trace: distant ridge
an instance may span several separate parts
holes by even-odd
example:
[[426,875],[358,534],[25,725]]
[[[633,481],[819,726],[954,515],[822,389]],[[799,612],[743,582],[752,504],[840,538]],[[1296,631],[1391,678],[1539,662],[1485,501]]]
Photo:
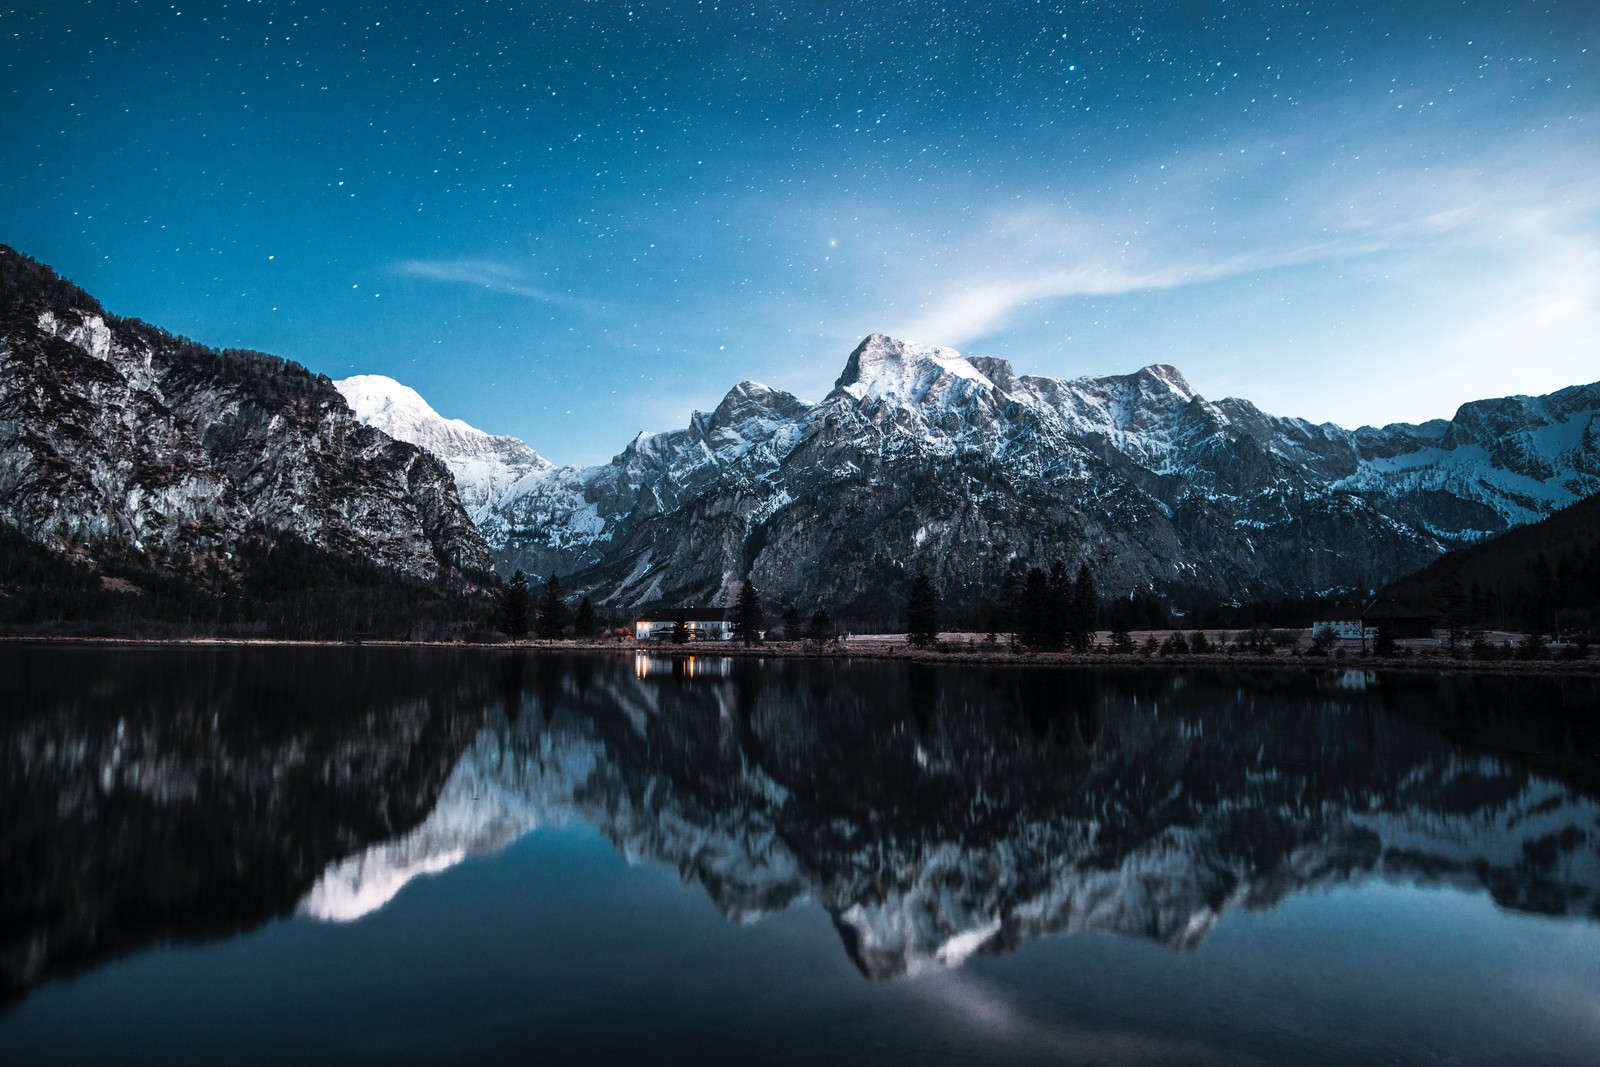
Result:
[[1508,531],[1492,539],[1450,551],[1421,570],[1394,583],[1387,592],[1425,606],[1437,617],[1452,616],[1466,626],[1500,627],[1545,634],[1558,628],[1591,634],[1600,623],[1600,496],[1600,492],[1565,508],[1540,521]]

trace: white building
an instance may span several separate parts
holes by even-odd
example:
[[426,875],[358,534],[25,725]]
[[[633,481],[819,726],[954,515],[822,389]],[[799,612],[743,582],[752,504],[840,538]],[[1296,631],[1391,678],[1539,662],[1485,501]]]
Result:
[[1330,631],[1337,638],[1353,640],[1359,640],[1364,637],[1370,640],[1376,638],[1376,627],[1364,627],[1360,619],[1352,620],[1333,620],[1313,622],[1311,629],[1313,637]]
[[642,614],[634,622],[634,636],[637,641],[670,641],[680,617],[686,626],[689,641],[724,641],[733,638],[733,625],[727,608],[685,608],[656,610]]

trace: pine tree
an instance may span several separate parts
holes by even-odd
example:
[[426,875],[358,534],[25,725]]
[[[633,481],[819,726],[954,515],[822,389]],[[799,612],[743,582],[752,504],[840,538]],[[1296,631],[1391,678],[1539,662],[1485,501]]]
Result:
[[1448,648],[1454,653],[1465,634],[1465,622],[1470,606],[1459,575],[1452,570],[1438,576],[1430,593],[1435,615],[1448,631]]
[[1091,572],[1087,564],[1081,563],[1073,587],[1068,626],[1068,639],[1073,650],[1081,653],[1087,651],[1093,643],[1096,622],[1097,596]]
[[744,581],[737,599],[732,622],[734,635],[748,647],[760,642],[765,619],[758,591],[752,582]]
[[806,628],[806,638],[813,643],[822,644],[834,640],[836,635],[833,623],[826,610],[819,607],[813,614]]
[[686,614],[683,610],[679,610],[671,633],[672,643],[680,645],[688,643],[689,639],[689,631]]
[[925,572],[919,571],[911,589],[907,606],[907,640],[915,648],[933,648],[938,642],[938,610],[937,595],[932,583]]
[[1555,585],[1552,569],[1544,552],[1540,550],[1525,568],[1526,578],[1525,588],[1527,592],[1519,613],[1521,626],[1526,633],[1542,633],[1550,631],[1553,627],[1552,621],[1556,604]]
[[1049,579],[1050,606],[1047,626],[1044,634],[1045,646],[1049,651],[1060,651],[1067,642],[1072,604],[1073,584],[1064,565],[1059,560],[1052,564]]
[[520,639],[530,629],[528,619],[530,602],[529,587],[525,573],[519,569],[515,572],[502,591],[498,608],[497,621],[500,630],[514,639]]
[[1378,621],[1376,634],[1373,647],[1374,654],[1382,656],[1393,655],[1397,647],[1392,625],[1387,619]]
[[562,636],[566,619],[566,608],[560,583],[553,571],[547,579],[544,592],[539,603],[537,624],[538,636],[542,639],[556,639]]
[[578,637],[592,637],[598,627],[598,620],[590,598],[586,595],[583,596],[577,609],[574,621],[574,634]]
[[1111,652],[1119,654],[1130,654],[1136,650],[1128,630],[1123,626],[1119,625],[1111,631],[1109,638]]
[[1017,641],[1018,620],[1021,596],[1025,578],[1019,563],[1014,559],[1002,579],[997,600],[990,608],[988,627],[989,639],[994,642],[1002,632],[1011,635],[1013,642]]
[[1053,604],[1048,579],[1044,571],[1037,567],[1029,569],[1020,591],[1016,612],[1015,633],[1017,641],[1024,648],[1037,650],[1047,647]]

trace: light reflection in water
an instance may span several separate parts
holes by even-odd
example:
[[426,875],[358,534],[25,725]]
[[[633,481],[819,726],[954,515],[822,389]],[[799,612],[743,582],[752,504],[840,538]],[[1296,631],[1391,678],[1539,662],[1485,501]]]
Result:
[[639,649],[634,655],[633,676],[640,680],[668,677],[680,679],[711,678],[727,678],[732,674],[733,659],[723,656],[710,657],[692,654],[673,656],[655,655]]

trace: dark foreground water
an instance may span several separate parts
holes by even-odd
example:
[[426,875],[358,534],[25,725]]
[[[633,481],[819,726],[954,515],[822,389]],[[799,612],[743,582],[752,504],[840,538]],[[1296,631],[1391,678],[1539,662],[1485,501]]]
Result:
[[0,1063],[466,1062],[1320,1064],[1600,1064],[1600,689],[1593,680],[1244,672],[1089,672],[877,664],[561,657],[498,651],[0,648]]

